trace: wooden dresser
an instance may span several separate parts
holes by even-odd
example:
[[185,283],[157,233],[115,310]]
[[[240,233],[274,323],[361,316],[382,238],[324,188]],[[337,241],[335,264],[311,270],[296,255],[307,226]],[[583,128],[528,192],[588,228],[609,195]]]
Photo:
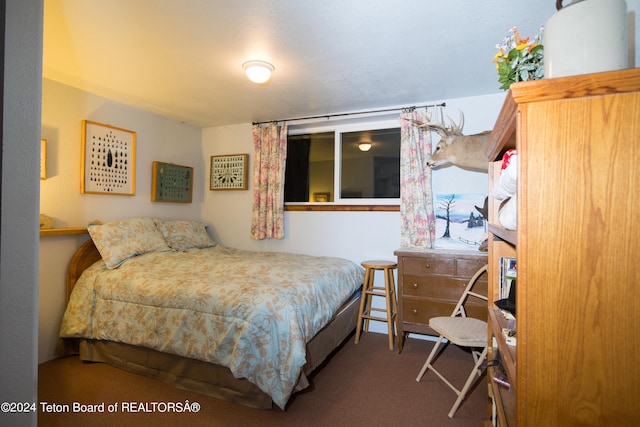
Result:
[[[400,249],[394,252],[398,259],[398,316],[397,320],[398,350],[402,351],[405,338],[408,333],[415,333],[433,335],[438,335],[428,325],[430,317],[449,316],[453,310],[469,279],[478,269],[487,263],[487,256],[485,252],[405,249]],[[475,305],[468,305],[468,315],[474,317],[486,320],[487,316],[486,302],[479,302]],[[483,292],[487,285],[486,273],[480,280],[480,284],[477,290]]]

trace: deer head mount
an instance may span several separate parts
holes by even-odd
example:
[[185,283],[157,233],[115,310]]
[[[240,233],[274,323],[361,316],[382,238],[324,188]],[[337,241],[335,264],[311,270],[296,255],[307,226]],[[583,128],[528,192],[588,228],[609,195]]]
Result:
[[427,160],[427,166],[434,168],[449,163],[462,168],[486,172],[488,171],[488,160],[486,156],[486,145],[490,135],[491,131],[487,131],[471,135],[463,135],[462,131],[464,124],[464,115],[460,111],[460,122],[457,124],[449,117],[450,126],[448,128],[443,122],[435,122],[429,121],[425,123],[415,123],[420,128],[437,132],[441,137],[433,153]]

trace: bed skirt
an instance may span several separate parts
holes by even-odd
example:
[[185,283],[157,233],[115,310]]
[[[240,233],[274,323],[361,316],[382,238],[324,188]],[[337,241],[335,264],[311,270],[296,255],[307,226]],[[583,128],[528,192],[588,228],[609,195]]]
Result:
[[[200,393],[253,408],[266,409],[272,408],[272,399],[252,383],[242,378],[235,378],[228,368],[202,361],[165,353],[142,347],[116,342],[85,339],[76,340],[64,339],[65,353],[79,353],[81,360],[89,362],[102,362],[124,370],[158,379],[175,387]],[[309,387],[307,376],[314,370],[354,331],[357,320],[360,296],[359,290],[353,297],[348,300],[332,319],[307,345],[307,360],[295,390],[299,391]]]

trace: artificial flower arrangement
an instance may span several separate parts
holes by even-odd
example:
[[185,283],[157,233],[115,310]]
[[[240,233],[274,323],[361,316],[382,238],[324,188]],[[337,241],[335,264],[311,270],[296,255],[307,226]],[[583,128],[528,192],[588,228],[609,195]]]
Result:
[[517,27],[513,27],[508,30],[510,34],[500,43],[495,46],[498,50],[494,58],[499,76],[500,89],[507,90],[512,83],[520,81],[536,80],[544,78],[543,57],[544,53],[542,44],[543,28],[542,26],[538,35],[531,41],[530,38],[522,39],[518,31]]

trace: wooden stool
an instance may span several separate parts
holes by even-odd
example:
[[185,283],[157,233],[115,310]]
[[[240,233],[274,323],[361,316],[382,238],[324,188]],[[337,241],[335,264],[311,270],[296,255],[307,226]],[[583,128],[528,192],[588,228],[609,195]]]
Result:
[[[393,271],[398,267],[396,262],[380,260],[374,260],[372,261],[365,261],[360,264],[365,268],[365,274],[362,294],[360,304],[356,331],[355,344],[359,342],[361,332],[363,329],[363,318],[364,320],[364,330],[368,332],[369,320],[374,320],[386,322],[388,326],[388,332],[389,346],[390,350],[394,349],[395,324],[397,317],[397,304]],[[374,278],[376,269],[384,271],[384,286],[374,286]],[[372,296],[377,296],[384,297],[386,306],[384,309],[372,307]],[[372,315],[372,311],[382,312],[386,313],[386,317],[381,317]]]

